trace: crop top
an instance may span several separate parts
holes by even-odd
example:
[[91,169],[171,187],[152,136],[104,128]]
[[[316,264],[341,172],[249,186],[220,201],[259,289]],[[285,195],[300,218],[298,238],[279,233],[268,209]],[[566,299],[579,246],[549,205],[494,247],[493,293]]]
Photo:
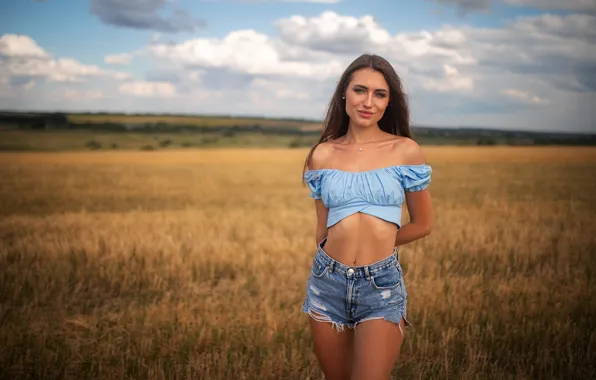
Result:
[[396,224],[399,229],[401,222],[402,206],[405,200],[405,191],[413,192],[423,190],[429,186],[431,179],[432,168],[425,164],[418,165],[398,165],[366,171],[358,172],[343,171],[338,169],[328,169],[306,170],[304,177],[311,191],[310,198],[321,199],[323,203],[329,210],[328,214],[327,227],[331,227],[344,218],[358,212],[366,213]]

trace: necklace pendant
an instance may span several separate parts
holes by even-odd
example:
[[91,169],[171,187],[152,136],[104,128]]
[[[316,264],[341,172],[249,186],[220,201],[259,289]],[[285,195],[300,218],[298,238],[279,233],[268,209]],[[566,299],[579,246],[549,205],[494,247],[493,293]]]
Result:
[[363,151],[363,148],[359,148],[359,151]]

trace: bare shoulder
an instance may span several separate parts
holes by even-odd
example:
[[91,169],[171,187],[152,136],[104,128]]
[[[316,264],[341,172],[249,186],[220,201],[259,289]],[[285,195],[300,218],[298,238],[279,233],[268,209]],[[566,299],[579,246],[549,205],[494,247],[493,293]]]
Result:
[[405,165],[419,165],[427,163],[425,154],[420,146],[417,142],[410,138],[406,137],[399,137],[396,141],[394,147],[394,152],[396,155],[396,159],[403,163]]
[[328,161],[332,154],[332,148],[333,150],[332,142],[322,142],[315,147],[313,152],[308,163],[308,168],[312,170],[320,169],[325,168]]

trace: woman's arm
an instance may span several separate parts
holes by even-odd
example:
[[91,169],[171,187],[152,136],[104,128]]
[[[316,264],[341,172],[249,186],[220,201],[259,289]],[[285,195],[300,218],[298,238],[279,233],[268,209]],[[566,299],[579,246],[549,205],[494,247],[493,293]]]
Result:
[[317,220],[316,229],[315,234],[316,244],[320,243],[327,235],[328,231],[327,226],[328,214],[328,210],[323,203],[322,200],[319,199],[314,201],[315,205]]
[[400,246],[411,242],[417,240],[430,234],[433,226],[433,216],[429,189],[427,189],[415,192],[406,192],[406,203],[408,212],[410,217],[410,221],[398,230],[395,242],[395,246]]
[[[431,198],[429,189],[428,187],[423,190],[415,191],[405,191],[406,204],[410,221],[398,230],[395,242],[395,246],[400,246],[411,242],[417,240],[430,234],[433,226],[434,220]],[[405,154],[405,162],[409,165],[419,165],[426,164],[426,158],[419,145],[411,139],[407,139],[400,148]]]
[[[315,199],[314,201],[317,221],[316,222],[315,234],[316,244],[320,243],[328,234],[327,224],[329,211],[321,199]],[[320,143],[314,150],[309,162],[308,162],[307,166],[309,170],[315,170],[325,167],[325,162],[330,154],[329,149],[329,145],[325,143]]]

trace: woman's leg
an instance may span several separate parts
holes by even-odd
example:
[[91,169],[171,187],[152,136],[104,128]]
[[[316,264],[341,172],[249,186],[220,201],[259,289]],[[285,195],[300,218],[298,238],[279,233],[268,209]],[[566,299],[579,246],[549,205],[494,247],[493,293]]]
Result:
[[350,380],[389,380],[390,376],[395,364],[399,357],[401,347],[405,337],[405,324],[403,318],[399,325],[382,319],[371,319],[373,320],[363,321],[356,326],[354,334],[354,357],[351,377]]
[[310,317],[310,325],[316,357],[323,372],[326,380],[350,380],[352,364],[352,355],[354,335],[354,331],[346,327],[341,332],[334,328],[330,322],[319,322]]

